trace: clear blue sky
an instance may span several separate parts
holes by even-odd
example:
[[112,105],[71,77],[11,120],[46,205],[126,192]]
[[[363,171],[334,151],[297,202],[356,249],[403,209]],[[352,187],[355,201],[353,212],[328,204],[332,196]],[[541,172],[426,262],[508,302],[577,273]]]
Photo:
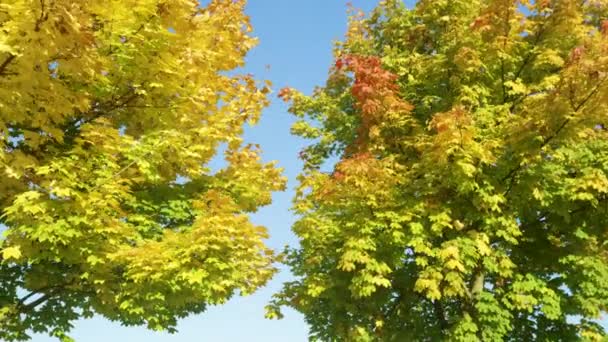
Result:
[[[310,94],[314,86],[324,84],[332,59],[331,52],[334,41],[343,37],[346,27],[346,0],[249,0],[247,11],[250,16],[254,27],[254,34],[260,39],[260,43],[248,57],[246,71],[256,75],[258,79],[268,79],[272,81],[276,90],[288,85]],[[180,321],[177,334],[169,334],[150,332],[143,328],[123,327],[100,318],[78,321],[71,335],[78,342],[144,342],[199,341],[222,342],[285,342],[307,341],[307,326],[300,314],[290,310],[285,310],[285,318],[277,322],[264,319],[264,307],[274,293],[280,289],[282,283],[290,279],[289,273],[283,269],[267,286],[251,296],[234,298],[225,305],[211,308],[201,315],[191,317]],[[303,141],[289,135],[289,129],[293,119],[287,112],[287,106],[276,98],[276,92],[272,97],[272,105],[265,110],[260,125],[247,129],[246,141],[261,144],[265,161],[278,160],[289,180],[289,191],[275,194],[273,204],[264,208],[254,215],[253,220],[268,227],[271,237],[268,242],[271,247],[280,250],[287,244],[295,245],[297,240],[291,232],[290,227],[294,219],[289,211],[296,177],[302,165],[297,158],[298,153],[304,145]],[[366,11],[374,7],[378,0],[352,0],[353,5]],[[34,335],[33,342],[55,342],[58,340],[41,335]],[[414,0],[407,0],[410,7]]]

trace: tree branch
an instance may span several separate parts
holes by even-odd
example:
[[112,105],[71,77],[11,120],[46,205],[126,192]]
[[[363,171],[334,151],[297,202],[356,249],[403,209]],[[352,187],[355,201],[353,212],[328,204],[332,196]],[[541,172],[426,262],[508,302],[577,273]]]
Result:
[[[584,105],[596,94],[597,94],[601,86],[608,78],[606,75],[585,97],[581,102],[577,105],[572,104],[573,109],[574,113],[576,113],[583,108]],[[554,132],[541,143],[540,148],[541,149],[547,145],[562,132],[570,121],[571,121],[572,117],[569,117],[564,120]],[[511,170],[502,180],[502,182],[506,181],[507,179],[511,179],[512,181],[508,189],[505,193],[506,196],[511,189],[514,175],[523,167],[520,163],[519,165]]]
[[601,85],[608,79],[608,76],[606,76],[601,80],[600,80],[596,86],[590,92],[578,105],[573,108],[574,112],[578,112],[599,90]]
[[42,289],[40,290],[38,290],[30,292],[30,293],[19,300],[19,305],[24,305],[26,301],[35,295],[40,294],[40,291],[42,291]]
[[40,30],[40,25],[45,21],[48,19],[48,12],[45,13],[45,2],[44,0],[40,0],[40,4],[41,10],[40,16],[37,21],[36,21],[34,30],[35,32],[39,32]]
[[45,294],[43,295],[37,299],[27,304],[23,305],[22,304],[23,310],[21,310],[22,313],[26,313],[31,311],[35,309],[35,308],[49,300],[51,298],[51,294]]
[[[68,282],[59,284],[52,286],[46,286],[32,291],[17,302],[20,313],[27,313],[46,302],[54,296],[66,289],[66,287],[72,285],[77,281],[74,279]],[[26,304],[25,302],[37,294],[41,294],[41,296],[35,300]]]
[[537,47],[541,40],[542,35],[544,34],[547,27],[550,26],[549,23],[553,18],[553,16],[549,16],[547,20],[543,22],[538,30],[535,34],[530,51],[526,55],[522,63],[516,72],[514,76],[515,81],[521,74],[525,68],[536,56],[533,52],[535,47]]
[[544,147],[556,137],[566,126],[570,121],[572,119],[569,117],[567,118],[566,118],[558,128],[552,135],[548,137],[541,143],[540,147],[541,149]]
[[9,55],[0,65],[0,75],[4,75],[5,74],[5,70],[8,66],[16,57],[16,55],[14,54],[9,54]]

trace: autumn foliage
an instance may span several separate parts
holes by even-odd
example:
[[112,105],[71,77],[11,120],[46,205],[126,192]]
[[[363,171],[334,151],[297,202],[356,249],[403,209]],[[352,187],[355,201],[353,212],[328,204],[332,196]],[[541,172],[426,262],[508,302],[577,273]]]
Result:
[[[259,146],[243,144],[244,125],[257,123],[271,86],[239,72],[255,43],[243,0],[155,0],[5,0],[0,3],[0,222],[0,340],[25,341],[32,332],[45,333],[67,342],[74,320],[99,315],[122,324],[174,332],[179,319],[260,289],[275,274],[274,261],[284,261],[294,275],[267,307],[268,318],[280,318],[282,306],[301,311],[310,327],[310,340],[343,341],[603,341],[608,335],[599,322],[608,311],[608,0],[420,0],[410,9],[400,0],[382,0],[368,15],[349,6],[350,19],[344,40],[336,44],[327,82],[308,97],[290,86],[278,92],[296,118],[291,133],[311,141],[299,154],[304,164],[294,200],[294,231],[300,242],[279,258],[265,245],[266,229],[251,222],[250,214],[271,202],[273,192],[285,189],[285,181],[275,163],[262,163]],[[219,150],[223,150],[223,166],[213,167]]]
[[361,119],[359,130],[357,134],[358,140],[353,148],[360,147],[365,144],[365,140],[369,135],[370,130],[377,129],[380,124],[384,121],[390,120],[391,113],[404,113],[409,111],[411,107],[408,103],[400,99],[398,95],[398,87],[395,82],[398,76],[384,69],[379,58],[374,56],[369,57],[361,56],[347,56],[336,61],[336,68],[338,72],[352,72],[354,80],[351,91],[356,104],[360,111]]
[[397,0],[385,0],[366,17],[354,11],[344,41],[335,44],[335,61],[326,84],[309,97],[291,88],[287,99],[297,120],[291,132],[313,141],[301,154],[305,165],[293,208],[299,218],[292,228],[300,239],[300,247],[290,250],[287,262],[297,279],[287,283],[268,308],[268,317],[280,317],[280,306],[289,306],[303,313],[311,328],[312,339],[339,341],[602,341],[606,333],[597,322],[608,309],[608,135],[605,124],[608,107],[608,40],[606,34],[607,1],[521,1],[421,0],[410,10]]
[[[249,294],[267,282],[275,271],[273,252],[264,244],[266,229],[250,222],[248,214],[271,202],[271,192],[284,188],[284,181],[274,163],[261,163],[259,148],[242,144],[243,125],[255,123],[267,102],[268,85],[232,70],[243,66],[246,53],[257,43],[244,12],[245,1],[213,0],[203,7],[195,0],[94,1],[42,0],[9,0],[0,2],[0,204],[3,235],[0,245],[0,341],[26,340],[32,331],[50,334],[66,341],[73,320],[98,314],[125,325],[142,325],[155,330],[174,330],[178,319],[205,310],[208,305],[221,304],[236,294]],[[226,146],[224,154],[225,166],[214,172],[209,165],[222,145]]]

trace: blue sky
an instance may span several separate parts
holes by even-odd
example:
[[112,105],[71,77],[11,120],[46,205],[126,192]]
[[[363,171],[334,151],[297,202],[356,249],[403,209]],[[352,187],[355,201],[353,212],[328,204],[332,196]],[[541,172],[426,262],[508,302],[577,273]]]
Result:
[[[323,84],[332,61],[331,49],[334,41],[342,38],[346,28],[346,0],[249,0],[247,11],[251,18],[255,34],[260,40],[259,45],[250,53],[245,70],[260,79],[270,79],[276,90],[288,85],[309,94],[315,86]],[[204,314],[181,320],[178,327],[179,332],[173,335],[151,332],[143,328],[124,327],[100,318],[78,321],[71,335],[77,342],[105,342],[109,340],[136,342],[176,341],[251,342],[306,341],[308,329],[301,314],[285,309],[285,318],[277,322],[264,319],[264,307],[272,296],[291,275],[283,269],[267,286],[251,296],[234,298],[225,305],[209,308]],[[302,165],[296,156],[306,143],[290,135],[289,129],[293,119],[287,112],[287,106],[276,98],[276,92],[272,96],[272,104],[265,111],[259,124],[246,130],[246,141],[261,144],[265,161],[278,160],[289,180],[289,191],[275,194],[273,204],[264,208],[254,215],[253,221],[268,227],[271,237],[268,242],[271,247],[280,250],[286,245],[295,245],[297,241],[290,229],[294,218],[289,211],[296,177]],[[368,11],[376,4],[378,0],[352,0],[355,7]],[[33,342],[49,342],[58,340],[41,335],[34,335]]]

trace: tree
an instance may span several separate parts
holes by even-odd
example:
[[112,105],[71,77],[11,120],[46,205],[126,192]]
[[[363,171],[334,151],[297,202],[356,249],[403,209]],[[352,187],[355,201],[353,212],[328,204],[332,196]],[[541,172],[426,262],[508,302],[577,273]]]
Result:
[[[244,56],[256,43],[243,10],[246,1],[213,0],[203,7],[196,0],[134,0],[118,1],[10,0],[0,3],[0,169],[3,175],[0,185],[1,222],[5,231],[0,247],[0,340],[26,340],[28,331],[44,332],[65,339],[74,319],[99,314],[125,325],[144,325],[152,329],[173,331],[178,318],[203,311],[208,304],[221,304],[236,293],[247,294],[264,285],[274,272],[272,252],[263,243],[267,230],[250,222],[247,214],[271,202],[271,192],[284,188],[284,179],[273,163],[261,163],[257,146],[245,146],[241,137],[244,123],[255,123],[267,101],[268,85],[232,71],[244,65]],[[209,163],[223,144],[226,166],[213,172]]]
[[406,8],[400,0],[384,0],[368,16],[354,13],[345,40],[335,47],[336,60],[325,86],[306,96],[288,87],[279,94],[291,103],[290,111],[299,118],[292,129],[296,135],[314,140],[301,154],[305,164],[293,209],[300,216],[293,227],[302,247],[289,251],[287,261],[297,279],[287,284],[269,307],[268,317],[280,316],[280,306],[288,305],[303,313],[311,327],[311,338],[330,341],[547,341],[600,340],[605,333],[596,321],[608,308],[608,133],[606,124],[608,100],[608,1],[419,0],[413,9]]

